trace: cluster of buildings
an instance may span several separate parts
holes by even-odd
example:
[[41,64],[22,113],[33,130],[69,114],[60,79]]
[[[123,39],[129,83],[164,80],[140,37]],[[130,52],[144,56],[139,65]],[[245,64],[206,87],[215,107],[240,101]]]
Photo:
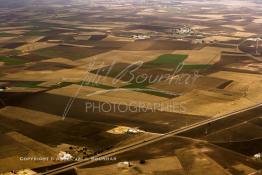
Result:
[[191,29],[191,27],[187,25],[186,25],[180,25],[173,28],[173,34],[184,35],[191,34],[195,32]]
[[73,156],[70,154],[63,151],[60,151],[58,155],[57,154],[57,159],[61,161],[69,161],[73,159]]
[[261,159],[262,157],[262,153],[258,153],[254,155],[254,158],[257,159]]
[[147,35],[133,35],[132,38],[136,40],[143,40],[148,39],[151,37]]

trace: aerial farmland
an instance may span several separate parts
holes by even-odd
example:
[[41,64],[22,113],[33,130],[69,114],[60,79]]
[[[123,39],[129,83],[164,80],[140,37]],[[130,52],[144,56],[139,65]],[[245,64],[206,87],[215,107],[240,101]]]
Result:
[[223,0],[219,1],[205,0],[143,0],[111,0],[41,0],[0,0],[0,175],[30,174],[116,175],[260,175],[262,171],[262,124],[262,3],[258,0]]

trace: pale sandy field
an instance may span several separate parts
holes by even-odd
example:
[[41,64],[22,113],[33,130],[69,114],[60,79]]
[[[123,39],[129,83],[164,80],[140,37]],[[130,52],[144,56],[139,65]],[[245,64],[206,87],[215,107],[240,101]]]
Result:
[[43,42],[36,42],[34,43],[26,44],[22,46],[16,48],[16,49],[21,51],[24,52],[29,52],[41,49],[46,48],[52,47],[57,45],[59,45],[55,43]]
[[80,65],[82,65],[76,62],[78,61],[73,61],[69,59],[60,57],[56,58],[53,58],[39,61],[42,62],[48,62],[55,63],[59,63],[75,66]]
[[188,4],[197,4],[197,5],[201,4],[206,5],[204,4],[217,5],[215,4],[221,5],[225,5],[229,8],[233,8],[250,7],[256,7],[259,5],[257,4],[252,2],[237,0],[229,0],[231,1],[225,0],[222,0],[218,1],[185,1],[181,3]]
[[14,27],[2,27],[1,26],[0,31],[5,31],[16,30],[20,30],[30,28],[33,26],[16,26]]
[[197,30],[206,29],[210,27],[198,25],[195,25],[191,27],[192,29]]
[[237,19],[232,21],[239,22],[244,22],[246,20],[244,19]]
[[254,81],[257,81],[262,80],[262,75],[255,74],[241,73],[236,72],[222,71],[218,71],[220,72],[213,73],[208,76],[214,77],[226,79],[233,80],[237,82],[241,82],[249,84]]
[[5,31],[5,33],[13,34],[20,35],[25,33],[29,31],[30,30],[7,30],[9,31]]
[[[163,50],[147,51],[125,51],[114,50],[94,56],[95,60],[98,61],[103,62],[107,64],[111,64],[115,62],[116,63],[120,62],[125,63],[134,63],[138,61],[142,61],[145,62],[150,61],[155,59],[159,56],[163,54],[173,53],[172,52],[172,51]],[[84,59],[78,60],[84,63],[89,63],[93,61],[91,60],[90,62],[90,58],[88,58]]]
[[132,106],[149,108],[156,104],[157,103],[167,100],[167,98],[161,97],[156,96],[140,92],[138,92],[130,90],[124,90],[119,89],[116,91],[106,91],[103,89],[92,87],[84,86],[80,88],[80,86],[78,85],[72,85],[66,87],[49,91],[48,93],[53,94],[65,96],[74,96],[76,92],[79,92],[77,96],[77,98],[89,100],[91,100],[103,102],[110,104],[120,104],[128,106]]
[[232,36],[239,37],[249,37],[257,34],[253,33],[247,32],[237,32],[232,34],[234,35]]
[[171,104],[173,103],[182,105],[185,110],[180,113],[182,113],[194,115],[200,115],[210,117],[215,117],[232,112],[233,111],[241,109],[255,104],[255,103],[243,97],[243,94],[225,90],[219,91],[214,91],[198,90],[194,90],[184,95],[170,100],[165,102],[161,103],[163,107],[161,110],[164,111],[172,112],[173,111],[172,106],[168,106],[168,103]]
[[190,15],[193,17],[198,17],[207,18],[213,20],[217,20],[224,19],[224,15],[218,14],[199,14],[195,15]]
[[42,39],[43,38],[45,37],[43,36],[19,36],[21,37],[17,37],[11,40],[13,42],[23,42],[30,43],[34,43]]
[[171,18],[175,20],[176,19],[182,20],[195,21],[202,21],[207,22],[205,21],[209,21],[212,19],[207,18],[195,19],[197,18],[189,17],[173,17]]
[[119,28],[119,26],[123,27],[128,24],[125,23],[104,23],[100,24],[88,24],[90,25],[85,24],[79,25],[80,26],[76,28],[83,29],[92,29],[90,30],[95,29],[97,31],[105,31],[110,30],[115,28]]
[[231,37],[227,36],[223,36],[222,35],[218,36],[211,36],[204,38],[204,41],[208,42],[213,41],[220,41],[218,42],[223,41],[237,40],[240,38]]
[[[59,83],[60,82],[78,82],[83,81],[90,82],[94,82],[110,86],[116,87],[120,87],[129,84],[125,82],[120,80],[114,83],[112,83],[114,79],[115,78],[107,77],[91,73],[89,73],[87,67],[89,66],[82,66],[80,69],[80,67],[72,69],[66,69],[55,71],[30,71],[26,70],[19,72],[6,75],[0,78],[6,80],[32,81],[33,80],[43,81],[47,81],[51,84],[55,83],[55,82]],[[95,69],[102,68],[98,65],[91,68]],[[102,67],[103,67],[107,65],[102,65]]]
[[255,23],[262,24],[262,16],[258,16],[255,18],[258,18],[253,21]]
[[245,31],[245,28],[243,26],[233,25],[221,25],[224,27],[231,28],[239,31],[243,31],[241,32]]
[[221,71],[211,74],[210,76],[214,77],[227,79],[230,80],[234,80],[234,83],[226,87],[226,90],[228,90],[236,92],[243,93],[244,97],[250,101],[256,103],[261,103],[262,101],[262,75],[256,74],[241,73],[233,72]]
[[223,48],[215,47],[211,47],[207,46],[209,47],[205,47],[200,50],[181,50],[175,51],[172,53],[177,54],[187,54],[188,56],[188,57],[184,62],[184,63],[193,64],[213,64],[219,61],[220,59],[221,50],[222,51],[230,51],[233,49]]
[[103,41],[118,41],[129,42],[133,42],[134,40],[135,39],[124,37],[119,37],[111,35],[107,36],[104,40],[103,38]]
[[227,68],[231,68],[243,70],[248,70],[252,71],[259,72],[262,74],[262,63],[251,63],[247,64],[239,63],[235,63],[231,64],[224,66]]
[[129,32],[139,33],[142,34],[146,34],[152,32],[152,30],[141,29],[137,29],[135,30],[129,30]]
[[63,43],[63,46],[72,46],[76,47],[89,48],[93,48],[94,46],[85,45],[73,44]]
[[[229,85],[223,90],[194,90],[184,95],[170,100],[175,103],[182,104],[186,108],[185,113],[189,114],[209,116],[209,117],[213,117],[227,113],[254,105],[262,102],[262,75],[254,74],[241,73],[222,71],[208,75],[211,77],[221,78],[222,79],[233,80],[234,82]],[[164,105],[163,111],[169,111],[172,106],[168,107],[168,105]],[[163,102],[164,104],[168,102]],[[212,111],[209,110],[212,109]]]
[[79,34],[77,35],[81,36],[85,36],[98,35],[104,35],[107,33],[103,32],[96,31],[94,32],[79,32]]

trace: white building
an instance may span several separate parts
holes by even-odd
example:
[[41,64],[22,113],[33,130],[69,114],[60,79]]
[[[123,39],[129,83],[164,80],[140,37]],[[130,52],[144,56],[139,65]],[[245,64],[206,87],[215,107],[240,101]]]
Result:
[[148,39],[151,37],[147,35],[133,35],[133,39],[137,40],[141,40]]
[[262,155],[261,153],[258,153],[254,155],[254,158],[257,159],[261,159]]
[[129,161],[123,161],[125,162],[120,162],[116,165],[120,168],[127,168],[131,166],[131,165]]
[[73,159],[73,156],[70,154],[63,151],[60,151],[57,157],[58,160],[63,161],[69,161]]

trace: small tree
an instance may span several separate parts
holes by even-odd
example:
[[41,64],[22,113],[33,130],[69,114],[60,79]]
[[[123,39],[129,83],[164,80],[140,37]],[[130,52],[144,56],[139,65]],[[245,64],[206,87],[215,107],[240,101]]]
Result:
[[145,164],[147,162],[144,160],[140,160],[139,163],[141,164]]

